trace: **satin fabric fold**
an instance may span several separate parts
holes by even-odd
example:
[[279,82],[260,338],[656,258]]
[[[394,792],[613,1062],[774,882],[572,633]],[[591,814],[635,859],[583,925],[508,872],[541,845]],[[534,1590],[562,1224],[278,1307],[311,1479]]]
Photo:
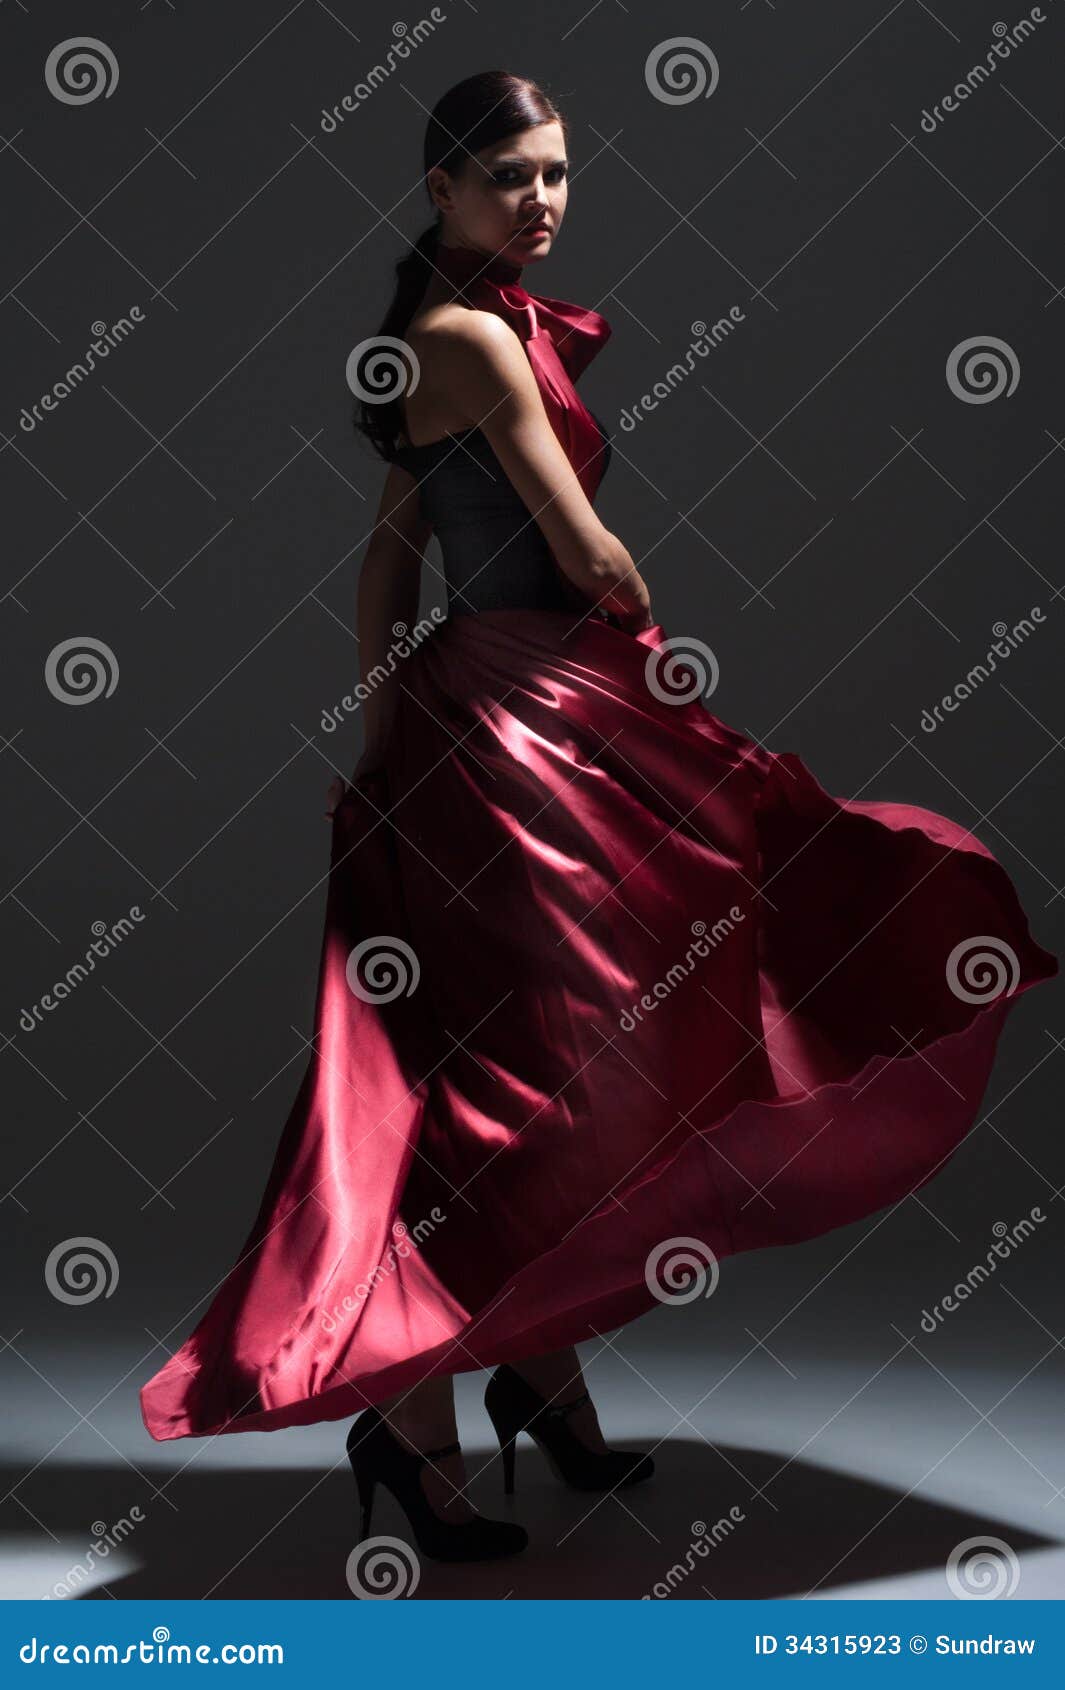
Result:
[[[975,1123],[1004,1019],[1026,990],[1058,973],[1057,960],[1034,940],[1011,880],[981,840],[948,818],[909,804],[842,800],[825,791],[795,752],[771,752],[651,679],[677,668],[660,624],[634,638],[594,614],[512,608],[450,616],[407,657],[383,770],[352,788],[335,814],[311,1057],[282,1134],[264,1194],[239,1258],[220,1286],[203,1289],[199,1324],[139,1394],[146,1428],[158,1441],[340,1419],[436,1373],[472,1370],[588,1339],[654,1307],[663,1289],[650,1265],[669,1241],[693,1239],[715,1256],[812,1237],[896,1203],[935,1175]],[[591,498],[602,472],[602,439],[572,384],[610,332],[597,313],[526,293],[512,268],[441,248],[455,280],[520,333],[554,427]]]
[[438,244],[432,263],[437,273],[453,284],[458,294],[474,308],[488,309],[508,321],[523,342],[543,333],[551,339],[570,380],[574,383],[610,337],[613,329],[607,319],[593,309],[527,290],[521,282],[522,267],[469,249]]
[[[340,1418],[436,1372],[461,1372],[592,1337],[656,1305],[647,1260],[665,1240],[696,1238],[716,1255],[808,1238],[897,1202],[936,1174],[975,1121],[1004,1019],[1026,990],[1057,972],[1057,960],[1035,942],[1009,877],[978,838],[949,819],[912,805],[846,801],[828,795],[794,752],[770,753],[710,714],[702,703],[663,703],[647,685],[647,657],[665,642],[660,625],[639,636],[555,612],[498,611],[446,621],[411,658],[385,771],[354,786],[336,813],[312,1060],[286,1127],[260,1212],[236,1266],[191,1337],[142,1391],[145,1424],[157,1440]],[[1012,962],[1000,990],[959,996],[974,938]]]

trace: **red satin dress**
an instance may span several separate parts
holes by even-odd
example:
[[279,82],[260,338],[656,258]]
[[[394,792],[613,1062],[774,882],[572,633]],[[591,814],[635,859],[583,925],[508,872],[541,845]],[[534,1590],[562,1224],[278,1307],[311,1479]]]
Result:
[[[831,797],[793,751],[770,752],[708,711],[701,676],[657,624],[633,637],[575,598],[478,429],[406,451],[450,559],[449,616],[402,661],[402,686],[384,768],[351,788],[335,814],[312,1051],[246,1245],[189,1338],[140,1391],[145,1426],[157,1441],[344,1418],[433,1374],[474,1370],[582,1341],[634,1319],[669,1294],[675,1263],[804,1240],[897,1203],[939,1171],[976,1120],[1004,1020],[1025,990],[1057,973],[1057,959],[1035,942],[1010,877],[974,833],[923,807]],[[445,248],[438,259],[470,304],[499,313],[521,336],[553,426],[589,498],[596,494],[608,447],[573,383],[611,332],[597,312],[526,292],[515,267]]]

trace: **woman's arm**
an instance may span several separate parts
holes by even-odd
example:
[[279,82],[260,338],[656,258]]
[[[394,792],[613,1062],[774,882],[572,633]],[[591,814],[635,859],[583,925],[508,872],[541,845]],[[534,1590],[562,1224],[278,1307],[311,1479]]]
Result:
[[[364,747],[352,776],[352,781],[378,767],[393,724],[403,661],[389,662],[396,623],[412,629],[417,619],[422,559],[433,528],[420,516],[416,479],[397,464],[390,464],[374,525],[359,575],[356,603],[359,676],[367,694],[363,702]],[[339,778],[329,785],[326,814],[331,816],[346,788]]]
[[472,426],[479,426],[544,536],[560,568],[591,601],[617,617],[633,633],[650,625],[650,595],[626,547],[601,521],[587,497],[548,418],[538,384],[520,340],[511,327],[492,312],[462,309],[436,331],[441,384]]

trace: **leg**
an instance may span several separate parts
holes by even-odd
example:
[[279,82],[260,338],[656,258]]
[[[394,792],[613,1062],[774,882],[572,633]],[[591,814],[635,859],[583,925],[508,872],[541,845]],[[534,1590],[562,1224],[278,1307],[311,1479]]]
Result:
[[[377,1405],[391,1432],[404,1447],[420,1452],[447,1445],[457,1440],[453,1380],[450,1375],[432,1377],[409,1390],[386,1399]],[[421,1470],[420,1482],[431,1507],[449,1524],[472,1518],[476,1513],[463,1494],[467,1479],[463,1455],[459,1452],[425,1465]]]
[[[523,1359],[510,1365],[547,1401],[567,1402],[587,1389],[580,1360],[574,1347]],[[602,1452],[608,1448],[600,1427],[594,1403],[588,1402],[573,1411],[567,1418],[574,1433],[589,1449]]]

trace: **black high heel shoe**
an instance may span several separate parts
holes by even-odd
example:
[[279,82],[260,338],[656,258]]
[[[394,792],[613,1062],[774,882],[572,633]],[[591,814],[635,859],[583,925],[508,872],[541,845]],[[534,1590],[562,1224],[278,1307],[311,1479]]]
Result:
[[378,1408],[370,1407],[355,1420],[348,1432],[346,1447],[358,1489],[362,1512],[360,1537],[369,1535],[375,1489],[378,1481],[391,1491],[406,1512],[418,1549],[429,1558],[445,1561],[462,1561],[493,1558],[520,1552],[528,1545],[528,1532],[515,1522],[497,1521],[476,1514],[472,1519],[447,1522],[431,1507],[420,1482],[420,1471],[425,1464],[460,1451],[458,1442],[421,1453],[406,1449],[390,1431]]
[[630,1450],[594,1451],[581,1441],[566,1422],[566,1415],[591,1400],[586,1390],[561,1404],[549,1403],[514,1369],[503,1363],[489,1378],[485,1393],[485,1405],[494,1427],[502,1450],[505,1494],[514,1494],[515,1441],[518,1433],[524,1431],[539,1445],[557,1477],[575,1489],[586,1491],[608,1490],[637,1483],[650,1477],[655,1469],[650,1453]]

